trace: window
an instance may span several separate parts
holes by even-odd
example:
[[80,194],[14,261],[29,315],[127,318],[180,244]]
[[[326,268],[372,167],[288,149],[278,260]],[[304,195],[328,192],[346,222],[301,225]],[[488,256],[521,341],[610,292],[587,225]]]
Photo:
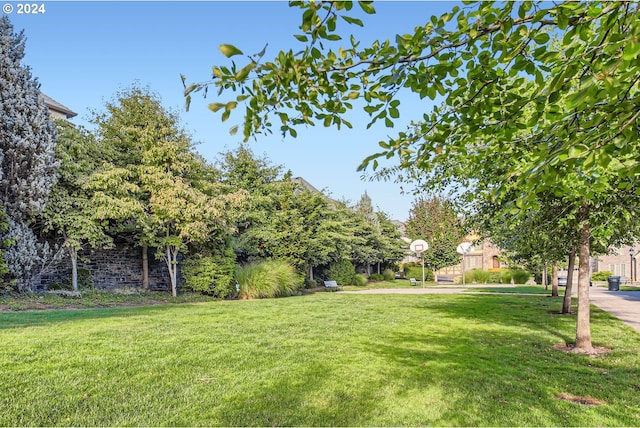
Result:
[[626,276],[626,264],[610,264],[610,270],[614,276]]

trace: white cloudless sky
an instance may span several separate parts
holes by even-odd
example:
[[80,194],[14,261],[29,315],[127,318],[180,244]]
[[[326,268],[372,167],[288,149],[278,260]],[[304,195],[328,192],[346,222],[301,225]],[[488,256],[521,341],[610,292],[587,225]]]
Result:
[[[20,2],[6,1],[1,4],[13,6],[9,17],[17,33],[23,29],[27,38],[25,62],[39,81],[43,92],[79,114],[72,122],[88,127],[91,111],[100,111],[117,92],[135,83],[157,93],[166,107],[179,113],[183,126],[198,144],[197,150],[213,162],[221,152],[234,149],[240,144],[242,137],[229,135],[229,127],[241,122],[241,108],[222,124],[220,117],[207,109],[207,103],[231,99],[232,94],[224,94],[220,100],[212,90],[206,99],[195,93],[190,110],[185,112],[181,73],[192,83],[209,80],[212,65],[227,65],[231,62],[219,52],[218,46],[224,43],[233,44],[248,54],[257,53],[268,43],[265,59],[270,59],[281,49],[301,49],[302,45],[292,35],[300,33],[301,12],[284,1],[46,1],[29,3],[44,6],[44,14],[18,14]],[[353,130],[316,127],[298,129],[298,138],[282,138],[275,128],[272,136],[262,136],[248,142],[253,151],[305,179],[334,198],[357,202],[366,191],[376,207],[398,220],[407,220],[414,194],[402,194],[400,184],[365,180],[356,170],[362,159],[378,151],[378,142],[401,131],[413,119],[418,119],[433,106],[411,94],[402,95],[401,116],[394,129],[378,125],[366,131],[367,116],[359,111],[350,112],[348,119],[354,124]],[[394,38],[426,23],[432,15],[439,15],[452,9],[456,3],[445,1],[386,1],[375,3],[376,15],[363,15],[355,4],[352,13],[364,19],[364,28],[343,24],[340,31],[346,39],[352,34],[363,43]]]

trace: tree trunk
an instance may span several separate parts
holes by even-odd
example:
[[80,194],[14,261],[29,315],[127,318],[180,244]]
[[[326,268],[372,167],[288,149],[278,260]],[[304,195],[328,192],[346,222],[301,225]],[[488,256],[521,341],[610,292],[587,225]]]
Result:
[[575,267],[575,263],[576,249],[572,247],[569,257],[568,267],[567,282],[565,289],[565,293],[563,299],[562,314],[571,314],[571,301],[573,281],[573,272]]
[[583,224],[580,231],[579,238],[579,247],[578,252],[579,256],[578,271],[578,306],[576,336],[576,340],[574,352],[579,353],[589,353],[593,352],[593,348],[591,340],[590,323],[589,278],[590,262],[590,226],[589,228],[587,209],[583,207]]
[[547,265],[545,264],[542,271],[542,285],[544,285],[545,289],[545,291],[548,290],[548,274]]
[[73,291],[77,292],[79,288],[78,285],[78,280],[77,257],[77,253],[74,249],[70,248],[69,247],[69,252],[71,260],[72,280],[72,287]]
[[177,262],[178,248],[172,248],[167,244],[165,258],[167,266],[169,272],[171,292],[173,297],[177,297]]
[[559,296],[558,287],[558,264],[555,260],[552,264],[552,297],[557,297]]
[[142,286],[144,290],[148,290],[149,288],[149,275],[148,252],[148,248],[145,244],[143,247],[142,245]]
[[310,262],[309,267],[309,278],[312,282],[314,279],[313,266]]

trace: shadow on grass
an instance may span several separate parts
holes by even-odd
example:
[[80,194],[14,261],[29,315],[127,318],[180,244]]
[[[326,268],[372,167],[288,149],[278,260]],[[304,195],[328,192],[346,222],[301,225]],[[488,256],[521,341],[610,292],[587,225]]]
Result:
[[[396,368],[389,375],[404,385],[405,395],[410,396],[435,386],[447,392],[442,398],[450,403],[432,420],[410,420],[410,424],[463,426],[476,425],[510,425],[515,426],[566,425],[638,425],[640,421],[640,402],[637,392],[640,388],[640,373],[636,351],[640,343],[640,336],[632,333],[628,339],[619,341],[620,335],[614,330],[621,325],[606,313],[596,308],[592,310],[592,322],[596,328],[595,343],[600,335],[614,342],[614,350],[611,355],[597,358],[567,354],[552,347],[559,340],[569,342],[576,325],[574,317],[553,317],[542,309],[555,304],[521,297],[484,296],[463,298],[439,302],[435,299],[421,305],[425,312],[439,315],[438,323],[429,331],[428,320],[423,332],[415,334],[391,334],[380,341],[373,340],[368,343],[369,349],[389,361],[388,366]],[[558,396],[563,393],[600,399],[608,405],[601,407],[583,407],[577,412],[575,405],[559,400]],[[438,326],[448,318],[463,325],[455,329],[443,329]]]
[[369,385],[366,389],[355,387],[348,378],[342,379],[342,384],[336,387],[336,382],[340,377],[340,369],[328,360],[321,361],[315,360],[296,372],[285,373],[276,369],[268,376],[262,374],[255,379],[249,379],[245,388],[223,396],[217,406],[209,408],[205,405],[198,409],[212,425],[221,426],[357,426],[370,425],[371,415],[379,405],[377,394],[378,385]]
[[115,317],[126,317],[140,315],[151,315],[160,311],[170,305],[155,305],[151,306],[144,306],[109,308],[83,309],[62,309],[31,311],[5,312],[0,314],[0,330],[18,328],[50,325],[54,323],[64,323],[87,320],[98,319],[103,319]]
[[[637,391],[640,374],[636,356],[625,350],[610,358],[593,358],[566,354],[553,348],[554,343],[570,340],[576,319],[549,315],[549,310],[558,304],[547,299],[515,296],[423,296],[415,299],[392,297],[398,304],[388,305],[403,314],[392,318],[387,330],[371,326],[369,335],[354,333],[357,338],[350,342],[351,354],[329,352],[305,354],[305,366],[294,372],[279,370],[277,366],[264,367],[248,380],[252,385],[224,397],[210,414],[215,425],[242,426],[430,426],[434,425],[457,426],[637,426],[640,422]],[[360,332],[366,332],[368,315],[383,309],[369,304],[368,296],[345,296],[334,300],[335,308],[354,304],[363,309],[359,312]],[[601,407],[576,408],[576,404],[557,399],[562,394],[597,398],[606,404]],[[424,317],[424,326],[406,330],[401,324],[406,317]],[[607,314],[594,310],[593,317],[596,322],[612,320]],[[335,329],[346,331],[347,323],[337,322]],[[328,335],[317,339],[330,341],[334,336]],[[436,315],[437,321],[429,322]]]
[[[63,393],[80,383],[79,393],[89,389],[108,396],[94,402],[67,425],[279,426],[572,426],[640,426],[639,361],[640,336],[620,337],[620,324],[601,311],[591,313],[596,337],[606,337],[614,348],[609,356],[594,358],[566,354],[551,347],[573,335],[575,318],[549,315],[559,304],[547,298],[527,296],[465,295],[383,296],[330,293],[291,299],[242,301],[199,308],[174,306],[172,312],[160,307],[60,312],[58,321],[70,321],[75,316],[88,320],[117,316],[159,315],[146,321],[163,332],[162,336],[150,327],[144,336],[133,319],[130,334],[138,339],[112,343],[123,334],[120,325],[102,327],[80,341],[88,345],[71,351],[63,339],[50,344],[46,335],[34,345],[59,346],[42,357],[55,375],[48,379],[47,389],[61,393],[23,397],[24,387],[16,381],[15,394],[7,394],[7,403],[23,399],[15,414],[23,416],[26,403],[37,402],[29,419],[6,419],[5,425],[47,425],[64,419],[38,419],[38,411],[57,406]],[[595,398],[607,404],[599,407],[584,407],[555,398],[561,394]],[[52,319],[32,318],[43,313],[18,314],[31,320],[20,325],[50,324]],[[25,359],[25,374],[42,367],[42,363],[30,365]],[[75,368],[68,360],[82,351]],[[105,376],[122,370],[120,379]],[[15,359],[25,355],[13,352],[6,354]],[[116,379],[120,390],[111,394]],[[94,419],[85,418],[88,411],[96,415]],[[116,419],[117,414],[124,414],[128,419]],[[33,385],[44,384],[34,377]]]

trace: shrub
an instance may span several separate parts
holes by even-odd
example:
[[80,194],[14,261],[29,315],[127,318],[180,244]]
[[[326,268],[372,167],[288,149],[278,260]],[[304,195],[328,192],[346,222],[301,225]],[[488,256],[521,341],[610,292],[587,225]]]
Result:
[[481,269],[475,269],[471,270],[472,278],[472,282],[474,282],[480,284],[484,284],[488,283],[491,275],[490,273]]
[[498,284],[502,282],[501,277],[501,275],[502,271],[489,271],[489,278],[487,282],[493,284]]
[[513,279],[513,271],[509,269],[507,270],[505,270],[500,273],[500,279],[503,284],[510,284],[512,279]]
[[369,281],[375,282],[384,280],[384,276],[381,274],[372,274],[370,275],[369,276]]
[[610,271],[599,271],[601,272],[596,272],[592,274],[592,280],[595,281],[607,281],[608,277],[613,275],[614,274]]
[[367,277],[361,274],[357,274],[354,276],[354,280],[353,283],[357,286],[365,286],[367,283]]
[[475,282],[474,275],[474,270],[477,270],[475,269],[471,270],[465,271],[464,278],[466,284],[471,284]]
[[303,281],[300,275],[296,272],[294,267],[283,261],[275,260],[267,260],[236,267],[235,272],[235,278],[240,287],[240,297],[244,299],[265,298],[288,296],[295,294],[303,287]]
[[413,268],[417,267],[418,265],[414,262],[405,262],[402,267],[402,271],[407,279],[408,277],[409,279],[409,271]]
[[[405,278],[413,278],[417,279],[421,281],[422,279],[422,266],[415,266],[408,269],[405,268]],[[435,278],[433,271],[430,269],[425,267],[425,281],[433,281]]]
[[355,274],[355,269],[354,265],[348,259],[343,259],[330,265],[326,272],[327,279],[335,281],[339,284],[342,285],[352,284],[354,279]]
[[235,254],[232,248],[228,247],[223,254],[211,255],[201,255],[189,258],[183,262],[182,271],[185,281],[184,287],[187,289],[220,298],[226,298],[233,292],[233,281],[235,262]]
[[531,276],[530,272],[520,269],[512,269],[512,277],[515,284],[524,284],[529,280]]
[[304,281],[304,288],[315,288],[319,286],[320,285],[316,279],[305,278]]
[[395,273],[394,271],[390,269],[385,269],[382,274],[385,281],[391,281],[395,279]]

